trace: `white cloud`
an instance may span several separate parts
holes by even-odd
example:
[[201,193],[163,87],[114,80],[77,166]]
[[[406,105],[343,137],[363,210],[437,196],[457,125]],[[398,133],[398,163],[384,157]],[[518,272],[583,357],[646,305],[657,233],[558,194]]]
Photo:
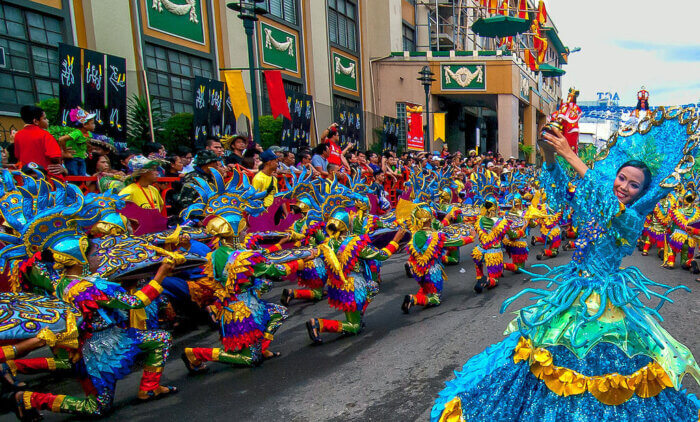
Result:
[[581,91],[580,100],[595,100],[598,92],[618,92],[622,105],[635,105],[637,92],[643,84],[650,92],[650,102],[651,106],[682,104],[700,101],[700,40],[696,39],[697,18],[700,14],[700,0],[668,0],[664,1],[640,0],[550,0],[545,2],[549,13],[558,29],[562,42],[571,48],[581,47],[581,51],[570,56],[568,65],[563,68],[568,72],[563,78],[564,93],[572,85]]

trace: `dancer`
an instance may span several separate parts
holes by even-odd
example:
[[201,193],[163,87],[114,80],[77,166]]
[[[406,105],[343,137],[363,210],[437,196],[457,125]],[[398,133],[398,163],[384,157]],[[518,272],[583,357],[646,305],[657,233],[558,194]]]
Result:
[[546,202],[546,194],[541,194],[541,198],[536,194],[526,216],[529,218],[535,219],[538,224],[541,236],[531,236],[531,245],[543,244],[544,248],[541,253],[536,255],[536,260],[541,260],[556,257],[559,253],[559,248],[561,244],[561,229],[559,225],[563,211],[552,212]]
[[399,243],[406,233],[404,229],[399,229],[387,247],[380,249],[373,247],[368,236],[360,236],[353,234],[348,211],[350,200],[345,194],[327,194],[322,205],[322,211],[326,225],[326,231],[329,237],[319,248],[327,268],[328,304],[345,314],[345,321],[314,318],[306,323],[309,336],[314,343],[322,343],[321,333],[326,332],[352,334],[358,334],[363,326],[362,318],[377,286],[366,274],[362,261],[369,260],[383,261],[387,259],[399,249]]
[[[505,238],[516,239],[522,238],[525,234],[524,229],[512,230],[508,219],[499,216],[499,205],[494,195],[488,194],[484,199],[482,207],[482,214],[476,225],[476,238],[480,243],[472,250],[472,258],[475,264],[477,281],[473,289],[480,294],[484,288],[492,289],[497,286],[498,280],[502,275],[504,266],[503,259],[503,243]],[[486,265],[486,271],[483,270]]]
[[669,269],[673,269],[675,265],[676,257],[680,257],[681,267],[686,270],[690,269],[694,256],[696,241],[694,236],[689,236],[689,231],[693,231],[691,224],[698,222],[700,218],[700,209],[696,203],[697,195],[694,182],[690,181],[687,185],[684,194],[670,211],[671,223],[670,230],[671,234],[668,238],[668,244],[671,252],[667,254],[663,267]]
[[[572,261],[534,278],[556,286],[555,290],[527,289],[504,303],[504,308],[523,295],[533,293],[538,301],[521,309],[507,331],[508,338],[472,358],[440,394],[431,414],[432,421],[462,420],[469,421],[485,420],[516,421],[530,420],[585,421],[618,420],[653,421],[668,420],[697,422],[700,403],[680,389],[682,376],[687,373],[700,380],[700,368],[688,349],[670,336],[656,321],[657,311],[674,289],[647,279],[635,267],[621,268],[622,258],[632,252],[645,217],[673,184],[671,173],[687,171],[685,153],[695,154],[697,145],[685,132],[689,121],[693,121],[694,110],[661,110],[654,111],[655,124],[616,135],[604,150],[604,158],[590,170],[571,150],[566,140],[557,129],[543,136],[546,169],[541,176],[548,200],[556,211],[566,202],[574,209],[574,222],[579,228],[579,240]],[[578,177],[571,181],[555,161],[554,150],[576,170]],[[641,296],[660,299],[659,306],[642,304]]]
[[413,305],[428,307],[441,305],[443,286],[446,280],[443,259],[448,247],[458,247],[474,242],[474,236],[473,231],[467,235],[461,234],[450,239],[445,233],[434,229],[435,216],[431,207],[425,203],[419,203],[415,204],[410,214],[410,220],[412,236],[406,249],[409,255],[408,262],[410,273],[420,286],[419,291],[413,295],[406,295],[401,308],[404,313],[408,313]]
[[[523,206],[522,196],[519,192],[511,193],[512,197],[510,202],[511,208],[506,212],[505,217],[509,222],[511,229],[517,237],[512,238],[508,236],[504,237],[503,241],[504,249],[512,261],[508,263],[504,263],[504,269],[516,273],[520,273],[520,269],[524,267],[529,255],[529,249],[527,240],[528,234],[529,221],[525,217],[526,211]],[[522,236],[517,236],[517,234],[522,234]]]

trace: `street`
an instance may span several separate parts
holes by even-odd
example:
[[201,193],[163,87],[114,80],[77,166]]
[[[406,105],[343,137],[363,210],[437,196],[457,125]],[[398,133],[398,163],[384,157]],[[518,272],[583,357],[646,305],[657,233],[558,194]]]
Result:
[[[138,369],[118,384],[115,410],[104,420],[137,421],[159,420],[302,421],[426,421],[434,399],[445,383],[470,357],[503,338],[502,334],[512,315],[498,313],[502,302],[529,284],[526,275],[505,274],[497,288],[478,295],[473,292],[474,269],[469,256],[472,245],[462,248],[462,264],[447,267],[448,278],[441,306],[427,309],[413,308],[408,316],[400,311],[403,295],[417,291],[417,283],[404,275],[405,253],[394,257],[383,266],[381,292],[370,305],[365,316],[366,328],[359,336],[342,337],[324,333],[325,344],[312,347],[304,324],[310,317],[340,318],[341,314],[330,309],[325,301],[317,303],[291,302],[289,318],[275,336],[272,349],[283,355],[256,368],[235,368],[213,363],[208,374],[189,376],[179,356],[185,346],[219,346],[218,336],[206,327],[175,338],[175,344],[163,377],[164,384],[176,385],[180,390],[177,395],[143,405],[133,405],[140,377]],[[697,293],[676,292],[672,296],[676,303],[665,305],[661,312],[666,321],[663,326],[700,358],[700,332]],[[680,269],[670,270],[660,268],[661,261],[653,254],[645,258],[636,253],[625,260],[624,265],[636,265],[651,279],[674,286],[683,283],[693,290],[700,286],[693,275]],[[70,380],[44,382],[39,383],[44,392],[81,394],[77,382]],[[549,265],[559,265],[569,261],[572,252],[562,252],[558,257],[545,262]],[[276,300],[289,282],[281,282],[265,297],[269,300]],[[700,388],[687,376],[683,384],[691,393],[700,394]],[[44,411],[47,420],[65,420],[66,415],[51,415]],[[528,266],[538,262],[533,257],[540,247],[534,247]],[[516,310],[528,302],[521,298],[510,311]]]

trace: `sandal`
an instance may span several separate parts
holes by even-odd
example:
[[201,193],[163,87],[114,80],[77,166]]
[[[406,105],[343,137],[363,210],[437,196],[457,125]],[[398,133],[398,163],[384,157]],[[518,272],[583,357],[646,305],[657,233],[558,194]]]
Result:
[[[267,350],[266,349],[263,353],[263,360],[268,360],[276,358],[281,356],[281,353],[279,352],[274,352]],[[269,355],[265,355],[265,352],[271,353]]]
[[25,409],[24,404],[23,398],[24,392],[12,392],[13,397],[14,405],[12,409],[18,419],[22,422],[32,422],[39,421],[43,420],[43,416],[35,409]]
[[[163,398],[174,394],[179,391],[177,387],[171,386],[159,386],[167,388],[167,392],[156,393],[156,391],[152,390],[144,392],[147,396],[144,398],[139,397],[138,400],[139,403],[142,403],[159,400]],[[139,391],[139,395],[143,392]]]
[[181,353],[181,358],[185,365],[189,373],[193,375],[198,374],[202,374],[208,371],[209,367],[202,361],[198,366],[194,366],[190,360],[185,352]]
[[323,341],[320,335],[320,325],[317,319],[314,318],[306,322],[307,331],[310,338],[315,344],[319,344],[323,342]]

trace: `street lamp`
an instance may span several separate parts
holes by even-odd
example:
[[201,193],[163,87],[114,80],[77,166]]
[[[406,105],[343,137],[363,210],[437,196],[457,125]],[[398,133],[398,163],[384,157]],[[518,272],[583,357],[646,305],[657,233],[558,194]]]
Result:
[[258,20],[257,15],[262,15],[268,13],[265,8],[255,5],[266,0],[238,0],[235,2],[228,3],[227,7],[235,11],[239,12],[238,18],[242,20],[247,38],[250,77],[251,81],[251,92],[253,120],[253,135],[255,142],[260,143],[259,113],[258,109],[257,82],[255,71],[255,56],[253,40],[255,26],[254,22]]
[[431,77],[435,74],[431,71],[429,66],[424,66],[419,73],[421,76],[416,80],[419,80],[423,86],[425,91],[426,97],[426,102],[425,106],[426,114],[426,122],[427,122],[425,135],[424,142],[424,147],[427,153],[429,151],[430,133],[430,110],[429,106],[430,96],[430,88],[432,84],[435,79]]

